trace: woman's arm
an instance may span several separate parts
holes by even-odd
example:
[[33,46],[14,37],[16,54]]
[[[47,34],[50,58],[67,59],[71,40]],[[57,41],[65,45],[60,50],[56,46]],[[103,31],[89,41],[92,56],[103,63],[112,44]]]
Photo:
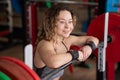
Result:
[[99,42],[98,38],[97,38],[93,36],[73,36],[71,35],[68,39],[67,43],[68,42],[70,41],[71,45],[74,45],[83,46],[90,41],[93,41],[97,48]]
[[[99,43],[99,40],[96,37],[93,37],[93,36],[71,36],[69,37],[69,40],[71,42],[71,45],[78,45],[78,46],[81,46],[80,50],[79,50],[79,55],[80,55],[80,57],[78,58],[79,61],[83,61],[86,60],[90,55],[92,52],[96,48],[96,49]],[[83,56],[83,58],[81,56]],[[82,55],[81,54],[82,54]],[[82,59],[81,58],[82,58]]]

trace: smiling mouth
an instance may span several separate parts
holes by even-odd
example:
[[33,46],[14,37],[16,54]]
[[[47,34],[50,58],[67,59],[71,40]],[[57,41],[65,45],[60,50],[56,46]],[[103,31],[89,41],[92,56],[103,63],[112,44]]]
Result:
[[65,33],[70,33],[70,31],[62,31]]
[[69,33],[70,31],[70,30],[66,30],[62,32]]

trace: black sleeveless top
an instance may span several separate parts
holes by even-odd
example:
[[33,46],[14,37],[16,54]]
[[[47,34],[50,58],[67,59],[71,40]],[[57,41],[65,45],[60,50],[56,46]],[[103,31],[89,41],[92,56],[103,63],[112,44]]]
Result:
[[[35,71],[41,79],[48,73],[52,71],[53,70],[55,69],[50,68],[46,66],[45,66],[41,68],[37,68],[34,66],[35,67]],[[49,79],[50,80],[52,80],[63,75],[64,73],[64,69],[60,71]],[[65,47],[68,52],[68,49],[64,42],[62,40],[62,43]]]

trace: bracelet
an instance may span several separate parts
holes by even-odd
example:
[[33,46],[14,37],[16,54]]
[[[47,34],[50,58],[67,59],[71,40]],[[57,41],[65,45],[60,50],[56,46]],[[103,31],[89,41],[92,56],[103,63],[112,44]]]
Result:
[[71,51],[67,51],[72,55],[72,60],[77,60],[79,56],[78,51],[76,50],[69,50]]
[[93,41],[89,41],[89,42],[84,45],[86,45],[90,46],[92,50],[92,51],[96,49],[96,46]]

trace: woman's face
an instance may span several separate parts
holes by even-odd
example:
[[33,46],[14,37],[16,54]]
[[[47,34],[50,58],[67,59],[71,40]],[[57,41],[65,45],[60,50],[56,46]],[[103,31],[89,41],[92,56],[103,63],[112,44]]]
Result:
[[73,29],[73,22],[72,17],[70,12],[66,10],[62,10],[64,11],[60,11],[59,16],[58,14],[56,25],[55,31],[58,36],[66,37],[70,37],[69,36]]

